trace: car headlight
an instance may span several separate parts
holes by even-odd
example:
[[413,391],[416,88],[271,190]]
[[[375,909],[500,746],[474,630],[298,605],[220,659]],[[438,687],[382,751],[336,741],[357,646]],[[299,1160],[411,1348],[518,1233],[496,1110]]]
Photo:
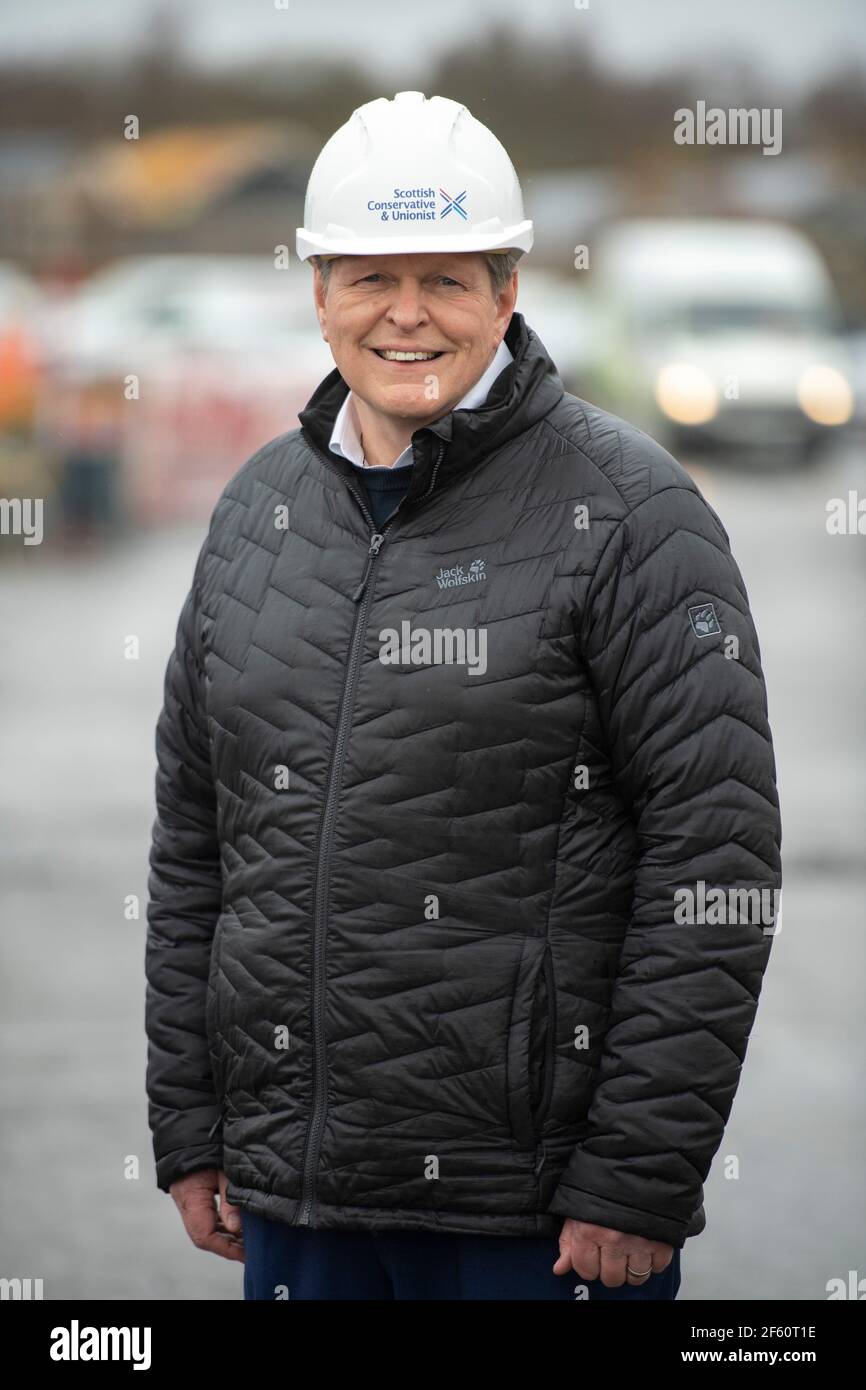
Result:
[[718,393],[715,385],[706,371],[689,363],[670,363],[662,367],[657,374],[654,391],[656,401],[663,413],[676,423],[687,425],[699,425],[707,422],[716,414],[718,406]]
[[841,371],[829,365],[814,364],[805,369],[798,383],[797,396],[800,405],[805,414],[816,423],[832,426],[846,423],[853,413],[853,395],[850,385]]

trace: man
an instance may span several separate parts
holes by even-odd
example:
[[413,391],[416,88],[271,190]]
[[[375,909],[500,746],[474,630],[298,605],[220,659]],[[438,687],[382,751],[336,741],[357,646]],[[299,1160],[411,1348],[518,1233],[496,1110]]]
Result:
[[516,262],[533,240],[514,170],[501,144],[458,103],[407,92],[362,106],[325,146],[311,174],[298,253],[313,260],[315,309],[336,364],[300,415],[301,427],[265,444],[231,480],[216,506],[179,622],[159,724],[147,950],[148,1092],[159,1188],[170,1191],[197,1246],[245,1263],[247,1298],[675,1298],[684,1241],[704,1229],[703,1184],[727,1123],[758,1001],[776,917],[741,910],[778,892],[780,832],[774,762],[757,637],[725,530],[686,472],[643,432],[564,392],[553,362],[518,311]]

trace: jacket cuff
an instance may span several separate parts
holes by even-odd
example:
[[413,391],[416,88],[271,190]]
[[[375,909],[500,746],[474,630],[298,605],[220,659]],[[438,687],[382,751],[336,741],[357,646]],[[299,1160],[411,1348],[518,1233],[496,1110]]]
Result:
[[209,1143],[174,1151],[160,1158],[156,1163],[157,1189],[167,1192],[177,1179],[196,1170],[211,1168],[221,1169],[223,1165],[223,1151],[220,1143]]
[[594,1224],[654,1241],[664,1242],[678,1249],[683,1248],[690,1223],[625,1206],[561,1181],[547,1209],[551,1213],[576,1220]]

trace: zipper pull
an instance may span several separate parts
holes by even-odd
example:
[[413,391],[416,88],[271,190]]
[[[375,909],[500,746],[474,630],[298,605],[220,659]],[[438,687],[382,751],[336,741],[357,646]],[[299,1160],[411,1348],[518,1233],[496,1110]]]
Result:
[[352,595],[353,602],[358,602],[363,595],[367,582],[374,558],[378,553],[385,538],[382,533],[372,533],[366,564],[360,583]]

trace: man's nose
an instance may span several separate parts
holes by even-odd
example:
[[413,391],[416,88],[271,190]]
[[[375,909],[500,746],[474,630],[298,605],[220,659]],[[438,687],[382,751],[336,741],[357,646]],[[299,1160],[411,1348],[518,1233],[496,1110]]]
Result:
[[427,320],[428,316],[421,287],[417,280],[408,279],[400,282],[393,292],[387,315],[394,325],[405,331],[410,330]]

